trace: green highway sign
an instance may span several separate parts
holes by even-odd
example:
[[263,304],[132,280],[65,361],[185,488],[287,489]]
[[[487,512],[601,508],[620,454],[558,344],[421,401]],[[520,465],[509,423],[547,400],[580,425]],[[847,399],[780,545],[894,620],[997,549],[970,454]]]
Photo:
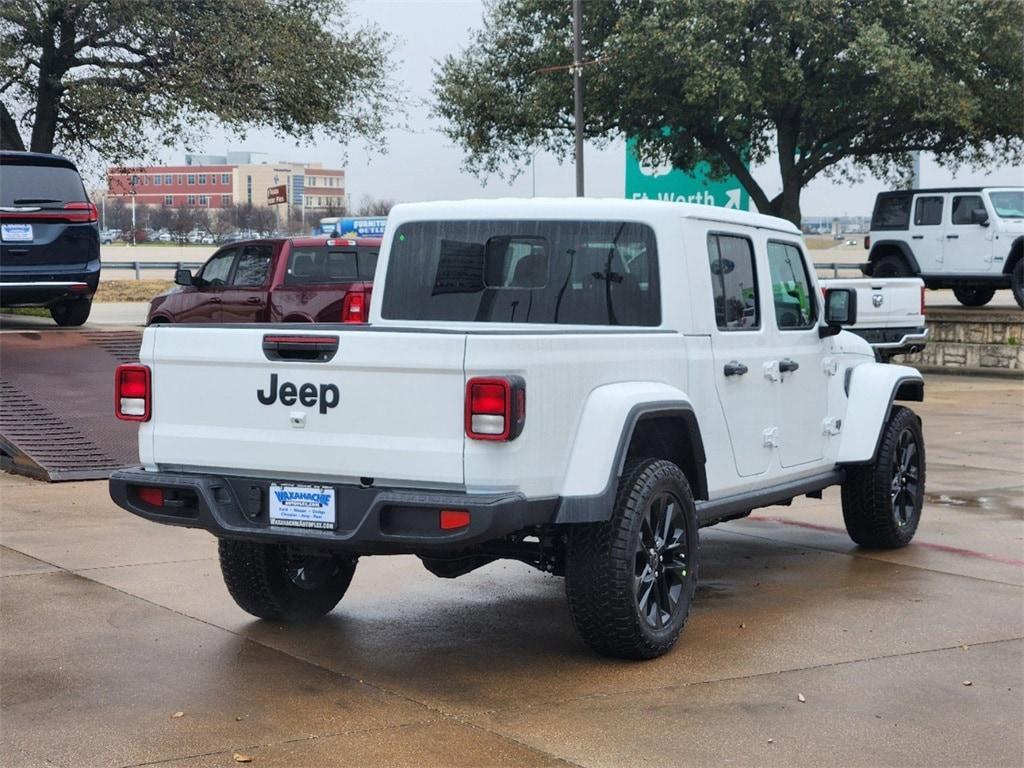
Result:
[[738,180],[733,175],[721,180],[711,180],[708,175],[709,167],[706,162],[701,162],[689,173],[672,168],[670,164],[655,166],[641,164],[634,151],[635,139],[628,139],[626,149],[625,194],[626,199],[650,199],[701,204],[744,210],[750,210],[750,197]]

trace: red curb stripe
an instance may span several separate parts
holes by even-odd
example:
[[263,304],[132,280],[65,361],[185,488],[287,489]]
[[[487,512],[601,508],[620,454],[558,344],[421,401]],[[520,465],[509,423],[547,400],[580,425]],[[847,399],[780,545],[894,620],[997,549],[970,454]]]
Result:
[[[915,546],[967,557],[986,560],[1016,567],[1024,567],[1024,560],[1020,560],[952,546],[927,542],[913,542]],[[751,515],[747,518],[754,521],[773,522],[815,530],[846,534],[845,529],[833,526],[810,523],[773,516]]]

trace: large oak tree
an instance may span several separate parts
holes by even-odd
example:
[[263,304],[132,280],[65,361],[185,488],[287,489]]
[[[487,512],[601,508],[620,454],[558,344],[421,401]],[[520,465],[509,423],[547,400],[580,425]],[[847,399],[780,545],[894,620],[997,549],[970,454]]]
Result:
[[212,118],[241,133],[250,128],[271,128],[284,135],[306,141],[321,131],[343,141],[353,137],[379,138],[393,104],[388,81],[390,38],[380,30],[345,26],[347,10],[343,0],[4,0],[0,5],[0,143],[2,147],[47,152],[59,150],[77,157],[92,150],[111,163],[138,158],[160,144],[177,145],[201,138]]
[[[896,181],[907,177],[913,150],[932,152],[942,165],[988,167],[1024,157],[1024,4],[1018,0],[589,0],[584,5],[585,134],[597,141],[636,135],[641,158],[687,170],[706,159],[716,175],[736,174],[759,210],[800,222],[800,191],[818,174],[855,178],[866,171]],[[571,6],[570,0],[493,0],[469,47],[441,61],[435,84],[435,109],[448,136],[467,151],[467,168],[481,174],[524,165],[537,149],[571,157],[574,125],[570,64],[572,59]],[[756,165],[777,157],[782,193],[771,197],[746,169],[743,153]]]

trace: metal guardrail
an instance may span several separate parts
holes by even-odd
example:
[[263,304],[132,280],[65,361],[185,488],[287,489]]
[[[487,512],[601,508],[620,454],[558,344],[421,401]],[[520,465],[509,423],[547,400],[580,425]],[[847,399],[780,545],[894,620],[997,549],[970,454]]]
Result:
[[[206,262],[187,262],[183,261],[171,262],[155,262],[125,261],[117,262],[103,261],[102,269],[134,269],[136,281],[141,279],[141,271],[148,269],[160,269],[164,270],[177,269],[195,269],[201,267]],[[839,270],[846,270],[861,271],[862,263],[826,262],[816,262],[812,264],[817,271],[832,271],[832,278],[839,278]]]
[[124,261],[118,262],[102,261],[102,270],[113,269],[133,269],[135,273],[135,280],[141,280],[141,271],[147,269],[161,269],[165,270],[188,269],[195,269],[203,266],[205,262],[187,262],[183,261],[171,262],[156,262]]

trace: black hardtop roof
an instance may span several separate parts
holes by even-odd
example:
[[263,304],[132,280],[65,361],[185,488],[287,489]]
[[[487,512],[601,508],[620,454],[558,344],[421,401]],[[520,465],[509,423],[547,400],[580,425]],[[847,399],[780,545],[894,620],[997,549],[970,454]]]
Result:
[[62,156],[54,154],[8,150],[0,150],[0,163],[5,163],[13,161],[13,164],[34,165],[48,165],[52,166],[57,165],[69,168],[77,171],[77,168],[73,162]]

